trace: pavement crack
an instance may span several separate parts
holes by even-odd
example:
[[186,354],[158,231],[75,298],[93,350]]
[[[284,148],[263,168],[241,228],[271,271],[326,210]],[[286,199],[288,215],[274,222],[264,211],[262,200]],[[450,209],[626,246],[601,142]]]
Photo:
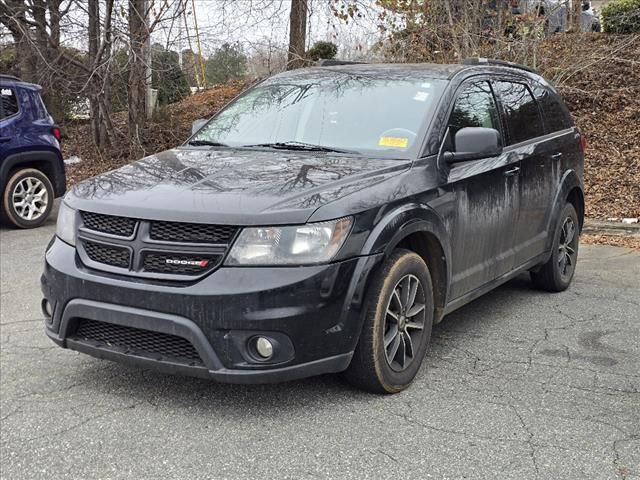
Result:
[[42,318],[38,318],[36,319],[32,319],[18,320],[7,322],[2,322],[0,323],[0,327],[9,325],[25,323],[42,322],[43,320]]
[[67,428],[37,436],[24,439],[24,442],[30,442],[45,438],[50,438],[65,434],[75,430],[82,427],[90,422],[110,415],[121,411],[125,411],[129,409],[132,409],[140,405],[145,402],[138,402],[133,404],[123,407],[110,410],[101,414],[95,415],[90,416],[86,418],[78,423],[71,426]]
[[377,452],[393,461],[393,462],[398,463],[399,463],[398,459],[397,459],[392,455],[379,448],[375,450],[377,451]]
[[534,435],[528,427],[522,416],[518,410],[514,405],[509,405],[518,419],[524,432],[527,434],[528,438],[525,442],[529,448],[530,457],[532,461],[532,464],[536,473],[536,476],[539,476],[540,474],[536,452],[536,447],[533,441]]
[[633,473],[629,468],[621,464],[621,459],[620,454],[618,450],[618,446],[620,443],[624,443],[640,439],[640,435],[631,435],[623,438],[615,440],[612,445],[614,457],[612,462],[616,476],[621,478],[623,480],[627,480]]

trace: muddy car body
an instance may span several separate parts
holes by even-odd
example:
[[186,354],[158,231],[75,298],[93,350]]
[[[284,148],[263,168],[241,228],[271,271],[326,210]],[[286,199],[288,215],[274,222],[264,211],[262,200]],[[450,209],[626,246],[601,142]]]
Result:
[[[583,212],[582,174],[583,158],[582,138],[553,87],[536,74],[518,67],[474,61],[464,65],[337,65],[288,72],[268,79],[233,102],[183,145],[76,185],[63,201],[57,235],[48,246],[42,284],[47,335],[59,345],[96,356],[141,366],[232,382],[269,382],[342,371],[356,384],[371,391],[396,392],[410,384],[427,350],[431,327],[450,312],[521,273],[531,270],[535,284],[553,292],[567,288],[573,275]],[[310,144],[304,135],[289,142],[256,143],[254,129],[267,128],[264,121],[233,136],[243,121],[243,103],[251,105],[254,118],[260,118],[265,96],[286,88],[287,108],[301,108],[297,117],[319,122],[331,144]],[[303,105],[322,82],[329,82],[321,102],[322,114],[307,115]],[[365,112],[341,108],[352,101]],[[398,82],[403,82],[402,92],[389,97]],[[282,119],[281,105],[270,118]]]

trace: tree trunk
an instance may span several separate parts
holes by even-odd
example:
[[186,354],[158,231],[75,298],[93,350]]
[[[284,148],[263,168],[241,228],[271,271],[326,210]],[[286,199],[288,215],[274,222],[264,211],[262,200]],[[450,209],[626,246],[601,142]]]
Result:
[[130,43],[129,60],[129,76],[128,81],[129,85],[128,100],[128,122],[129,136],[139,148],[140,140],[146,117],[145,106],[145,93],[146,83],[145,71],[146,67],[144,54],[146,38],[148,34],[146,22],[146,0],[129,0],[129,39]]
[[580,27],[580,23],[582,12],[581,6],[583,2],[580,0],[572,0],[569,15],[569,31],[577,33],[581,31]]
[[308,8],[307,0],[291,0],[290,23],[290,30],[287,69],[289,70],[305,66],[305,58],[306,35]]
[[[101,34],[100,29],[100,11],[99,0],[88,0],[88,4],[87,8],[88,14],[88,60],[89,68],[93,70],[95,65],[99,63],[97,58]],[[90,105],[91,128],[94,144],[100,149],[103,145],[99,134],[100,128],[100,113],[98,96],[100,91],[101,84],[100,80],[94,71],[90,81],[89,101]]]

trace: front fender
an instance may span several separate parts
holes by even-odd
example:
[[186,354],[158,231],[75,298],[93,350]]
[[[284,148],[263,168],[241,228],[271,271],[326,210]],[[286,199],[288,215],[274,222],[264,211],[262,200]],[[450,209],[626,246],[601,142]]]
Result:
[[417,203],[409,203],[388,212],[375,226],[364,245],[362,255],[378,254],[382,253],[384,258],[388,257],[402,240],[415,233],[426,233],[435,239],[442,251],[444,267],[441,289],[442,295],[441,302],[445,305],[449,295],[449,280],[451,276],[451,246],[450,237],[443,221],[437,213],[425,204]]

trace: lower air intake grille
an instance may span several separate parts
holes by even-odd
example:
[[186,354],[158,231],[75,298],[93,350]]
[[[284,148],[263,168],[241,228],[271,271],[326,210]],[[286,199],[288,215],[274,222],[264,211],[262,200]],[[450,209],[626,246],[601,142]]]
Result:
[[87,256],[92,260],[96,262],[112,266],[124,268],[128,268],[130,263],[130,251],[128,248],[102,244],[84,240],[83,243]]
[[86,319],[80,319],[73,339],[83,341],[101,347],[123,350],[127,353],[140,354],[150,356],[160,356],[165,360],[177,360],[195,365],[203,365],[202,361],[198,353],[190,342],[184,338],[173,335],[103,322]]

